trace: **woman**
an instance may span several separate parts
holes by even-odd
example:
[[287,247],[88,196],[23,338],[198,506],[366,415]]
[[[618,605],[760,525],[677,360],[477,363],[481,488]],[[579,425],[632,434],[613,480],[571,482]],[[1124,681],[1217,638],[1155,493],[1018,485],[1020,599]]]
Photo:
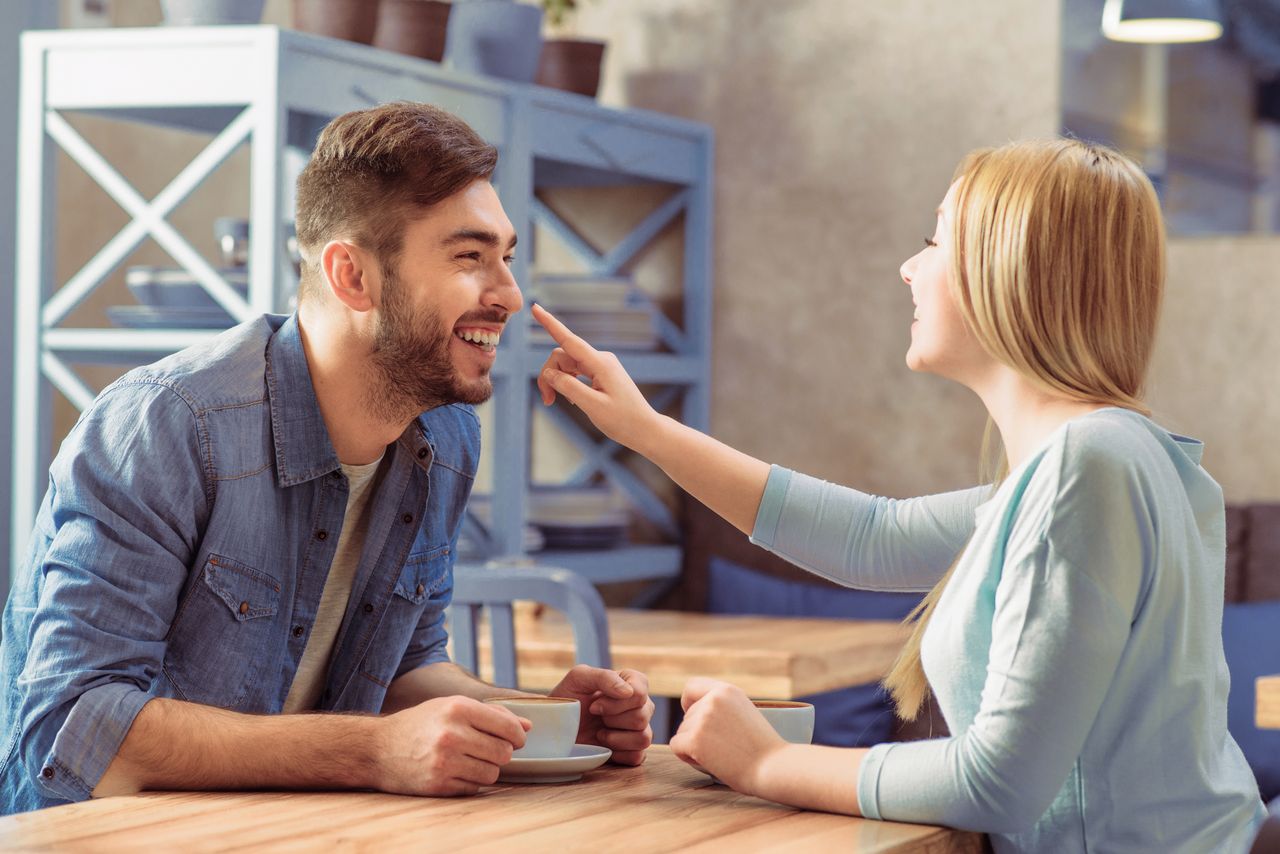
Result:
[[670,747],[739,791],[801,807],[989,832],[998,851],[1243,851],[1264,814],[1256,783],[1226,727],[1227,672],[1220,637],[1225,541],[1222,491],[1199,465],[1201,443],[1168,434],[1148,419],[1141,398],[1164,282],[1164,233],[1157,197],[1140,168],[1113,151],[1073,140],[1019,143],[973,153],[961,164],[938,212],[936,232],[900,270],[915,306],[907,365],[966,385],[982,399],[1003,448],[1002,472],[989,487],[901,501],[875,497],[766,465],[652,411],[612,354],[596,352],[539,307],[534,313],[559,342],[538,380],[544,404],[564,395],[610,437],[653,460],[686,490],[766,547],[815,573],[861,589],[930,591],[912,617],[915,632],[886,681],[900,714],[912,719],[932,688],[952,736],[855,750],[783,743],[734,686],[693,679],[682,697],[687,714]]

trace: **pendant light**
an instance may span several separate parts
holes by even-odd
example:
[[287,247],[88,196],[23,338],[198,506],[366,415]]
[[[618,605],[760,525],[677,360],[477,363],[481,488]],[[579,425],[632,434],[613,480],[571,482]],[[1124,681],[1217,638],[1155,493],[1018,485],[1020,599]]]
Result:
[[1221,37],[1223,30],[1223,18],[1217,0],[1106,0],[1102,22],[1102,32],[1108,39],[1124,42],[1149,43],[1185,43],[1211,41]]

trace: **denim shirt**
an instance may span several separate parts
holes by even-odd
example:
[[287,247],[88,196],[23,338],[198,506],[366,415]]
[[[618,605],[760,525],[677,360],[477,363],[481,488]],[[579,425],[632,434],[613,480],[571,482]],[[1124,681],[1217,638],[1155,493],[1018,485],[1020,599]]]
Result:
[[[54,460],[26,559],[15,571],[0,643],[0,732],[5,734],[0,772],[3,814],[89,798],[141,708],[152,697],[167,697],[248,713],[280,713],[311,630],[344,518],[348,487],[318,408],[296,318],[268,315],[236,327],[208,342],[129,373],[103,391],[78,421]],[[368,534],[318,708],[326,711],[378,713],[391,680],[414,668],[447,660],[444,610],[451,596],[453,554],[479,456],[479,424],[471,407],[447,404],[418,417],[388,450],[389,462],[369,506]]]

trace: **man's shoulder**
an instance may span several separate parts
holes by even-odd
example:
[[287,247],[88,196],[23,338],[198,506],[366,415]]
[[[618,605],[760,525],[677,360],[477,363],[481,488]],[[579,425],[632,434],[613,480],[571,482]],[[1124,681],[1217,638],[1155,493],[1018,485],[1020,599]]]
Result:
[[284,319],[273,315],[262,315],[158,361],[129,371],[112,385],[114,389],[132,386],[166,386],[196,411],[229,406],[239,406],[263,401],[266,394],[266,347]]

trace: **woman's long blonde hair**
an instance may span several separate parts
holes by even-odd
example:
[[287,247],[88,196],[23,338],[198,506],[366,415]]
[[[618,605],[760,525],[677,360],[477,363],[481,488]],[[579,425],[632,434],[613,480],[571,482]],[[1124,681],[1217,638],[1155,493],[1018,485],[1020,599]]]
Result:
[[[1071,139],[1018,142],[969,154],[958,167],[953,180],[960,180],[951,224],[952,266],[949,287],[952,298],[985,352],[1050,393],[1074,400],[1118,406],[1148,414],[1141,401],[1161,302],[1165,272],[1165,230],[1156,192],[1139,166],[1112,149]],[[922,636],[960,556],[906,619],[914,630],[884,682],[902,718],[916,718],[930,690],[919,658]],[[999,450],[992,479],[998,483],[1006,467]],[[995,434],[989,421],[984,449]]]

